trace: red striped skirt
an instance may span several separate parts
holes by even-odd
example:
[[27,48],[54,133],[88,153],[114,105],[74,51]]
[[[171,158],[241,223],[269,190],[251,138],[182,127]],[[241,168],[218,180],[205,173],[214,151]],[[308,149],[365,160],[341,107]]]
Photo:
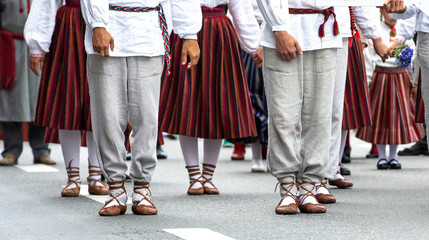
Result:
[[416,112],[415,121],[418,123],[425,123],[425,111],[424,102],[422,97],[421,88],[422,81],[421,76],[421,72],[420,70],[418,85],[416,97]]
[[424,133],[422,124],[415,123],[414,119],[415,109],[415,105],[414,101],[410,96],[410,91],[412,86],[411,81],[411,76],[406,68],[386,68],[377,66],[374,72],[373,81],[370,87],[370,103],[371,101],[372,126],[362,128],[357,131],[356,136],[361,139],[368,142],[378,144],[405,144],[415,142],[424,137]]
[[[67,5],[61,7],[57,12],[55,27],[50,48],[50,52],[46,54],[40,83],[37,107],[36,113],[35,124],[54,129],[81,130],[91,130],[91,124],[89,103],[89,91],[86,73],[86,54],[84,46],[85,23],[82,16],[79,4]],[[55,139],[55,136],[46,136],[47,139]]]
[[346,82],[345,89],[342,130],[347,130],[360,128],[371,125],[371,116],[368,91],[366,71],[363,50],[360,39],[359,41],[355,34],[351,40],[351,46],[349,46],[349,50]]
[[198,64],[195,69],[188,70],[180,62],[183,40],[176,34],[171,35],[171,52],[172,56],[171,75],[162,77],[159,124],[160,131],[193,137],[212,139],[240,139],[257,136],[252,107],[237,34],[230,21],[224,14],[224,8],[217,7],[208,13],[203,8],[203,23],[202,28],[198,35],[198,40],[201,51],[201,56]]

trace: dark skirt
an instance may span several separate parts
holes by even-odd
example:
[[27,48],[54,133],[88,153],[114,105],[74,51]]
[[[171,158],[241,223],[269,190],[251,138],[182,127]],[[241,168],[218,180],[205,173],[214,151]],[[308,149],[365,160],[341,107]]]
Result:
[[347,130],[360,128],[371,125],[371,115],[368,95],[368,89],[366,71],[362,45],[355,34],[351,39],[349,49],[346,84],[345,87],[344,107],[343,116],[343,122],[342,129]]
[[159,123],[160,131],[193,137],[211,139],[241,139],[257,136],[252,107],[237,34],[230,21],[224,14],[224,9],[218,7],[211,10],[203,9],[203,21],[202,28],[198,35],[198,40],[201,51],[201,56],[198,64],[194,69],[188,70],[180,62],[180,58],[183,41],[179,36],[173,33],[171,37],[171,52],[172,56],[171,75],[162,77],[161,90]]
[[365,141],[376,144],[405,144],[415,142],[424,137],[423,124],[419,124],[414,121],[415,115],[415,102],[410,96],[410,91],[412,86],[409,71],[405,68],[386,68],[377,66],[374,72],[373,80],[370,87],[370,96],[372,120],[372,125],[357,130],[356,136]]
[[[54,129],[79,130],[91,130],[91,124],[89,103],[89,91],[86,72],[86,54],[84,46],[85,23],[77,0],[73,5],[67,3],[67,5],[60,7],[57,13],[55,27],[50,48],[50,52],[46,54],[40,83],[36,114],[35,124]],[[47,139],[55,139],[55,136],[47,136]]]

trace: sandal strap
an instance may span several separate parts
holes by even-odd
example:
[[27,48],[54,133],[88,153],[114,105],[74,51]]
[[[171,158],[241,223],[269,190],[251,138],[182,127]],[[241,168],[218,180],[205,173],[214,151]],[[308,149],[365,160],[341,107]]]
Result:
[[195,184],[199,182],[200,183],[202,184],[200,185],[204,185],[204,181],[201,181],[202,176],[201,176],[196,179],[192,181],[191,182],[189,188],[192,188]]
[[[214,169],[217,167],[214,165],[203,163],[203,171],[202,175],[206,175],[213,176],[214,172]],[[203,177],[206,179],[208,178]]]
[[[136,204],[139,205],[140,205],[141,202],[145,200],[151,204],[153,207],[154,205],[147,196],[151,196],[151,192],[149,188],[150,184],[146,182],[134,182],[134,193],[137,194],[141,195],[143,198]],[[145,195],[141,193],[136,191],[136,190],[140,190],[138,189],[147,189],[149,193],[149,195]]]
[[[108,182],[109,188],[110,190],[114,190],[121,189],[121,187],[124,191],[115,196],[114,197],[111,193],[111,191],[109,191],[109,195],[107,195],[111,197],[112,198],[108,201],[107,201],[103,207],[103,208],[105,207],[113,201],[115,200],[120,206],[122,205],[120,201],[117,198],[122,195],[125,194],[126,194],[126,190],[124,186],[124,181],[120,181],[118,182]],[[116,186],[119,185],[121,186]]]
[[199,166],[197,165],[193,166],[188,166],[184,167],[188,170],[188,172],[191,179],[193,177],[201,174],[200,171]]
[[[312,191],[315,190],[316,187],[314,183],[308,182],[302,182],[300,185],[300,189],[302,189],[306,191],[306,193],[302,195],[300,193],[300,203],[302,204],[308,196],[309,197],[314,197],[315,199],[315,196]],[[313,186],[310,190],[302,186],[304,184],[309,184]]]
[[69,180],[72,178],[76,177],[80,177],[80,168],[78,167],[72,167],[71,164],[73,161],[72,159],[69,163],[69,164],[66,168],[67,173],[68,177],[68,181],[71,182],[76,182],[80,183],[80,180]]
[[[286,192],[283,196],[280,202],[279,203],[280,206],[284,200],[288,197],[291,197],[296,203],[297,197],[297,195],[293,194],[291,191],[295,185],[296,184],[292,182],[288,182],[282,183],[278,182],[276,185],[274,192],[276,192],[278,186],[280,185],[280,188],[284,191]],[[288,188],[286,187],[284,186],[288,186]]]

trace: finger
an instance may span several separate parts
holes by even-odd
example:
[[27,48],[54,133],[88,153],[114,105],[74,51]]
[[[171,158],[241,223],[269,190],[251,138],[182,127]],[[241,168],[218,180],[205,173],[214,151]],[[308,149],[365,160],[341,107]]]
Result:
[[104,56],[107,57],[108,57],[110,56],[109,51],[109,47],[108,46],[103,48],[104,52]]
[[110,48],[113,53],[114,50],[114,38],[112,37],[110,41]]
[[184,49],[181,54],[181,58],[180,61],[182,65],[185,65],[187,61],[187,58],[188,54],[186,49]]
[[190,59],[191,59],[190,66],[187,68],[193,67],[197,65],[199,60],[199,56],[197,55],[193,56],[191,56]]
[[100,53],[101,57],[105,57],[105,54],[103,50],[101,48],[99,52],[99,55]]
[[38,76],[39,76],[39,71],[38,73],[37,67],[34,63],[30,63],[30,68],[35,75]]
[[44,63],[44,59],[42,58],[40,62],[40,66],[39,64],[40,68],[40,71],[44,70],[43,69]]
[[301,48],[297,41],[295,43],[295,48],[298,53],[298,54],[302,55],[303,53]]

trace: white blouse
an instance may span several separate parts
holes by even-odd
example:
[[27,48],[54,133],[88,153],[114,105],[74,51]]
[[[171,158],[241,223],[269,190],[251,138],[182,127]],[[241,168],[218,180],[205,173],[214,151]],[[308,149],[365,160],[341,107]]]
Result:
[[115,50],[109,54],[112,56],[154,56],[164,55],[164,42],[159,24],[159,17],[157,11],[145,12],[121,12],[109,10],[109,4],[117,6],[136,7],[155,7],[160,3],[165,4],[171,4],[171,12],[172,28],[176,34],[185,39],[197,39],[196,34],[200,31],[202,23],[202,14],[197,0],[171,0],[168,3],[164,0],[101,0],[81,0],[83,16],[87,24],[85,40],[85,47],[88,54],[97,54],[93,51],[92,42],[92,29],[96,27],[104,27],[113,37],[115,41]]
[[259,26],[255,17],[251,1],[247,0],[201,0],[201,5],[209,8],[213,8],[220,5],[228,4],[228,10],[232,17],[234,26],[237,32],[242,49],[248,53],[253,54],[259,47],[259,39],[260,33]]
[[273,31],[288,31],[299,43],[303,51],[316,50],[326,48],[342,48],[342,38],[341,34],[335,36],[333,33],[333,27],[334,19],[332,15],[325,24],[325,37],[320,38],[318,34],[319,27],[324,21],[324,14],[289,14],[289,8],[307,8],[323,10],[331,6],[327,6],[318,8],[315,5],[315,0],[258,0],[259,8],[265,19],[263,26],[261,41],[261,45],[271,48],[276,48],[276,40]]

